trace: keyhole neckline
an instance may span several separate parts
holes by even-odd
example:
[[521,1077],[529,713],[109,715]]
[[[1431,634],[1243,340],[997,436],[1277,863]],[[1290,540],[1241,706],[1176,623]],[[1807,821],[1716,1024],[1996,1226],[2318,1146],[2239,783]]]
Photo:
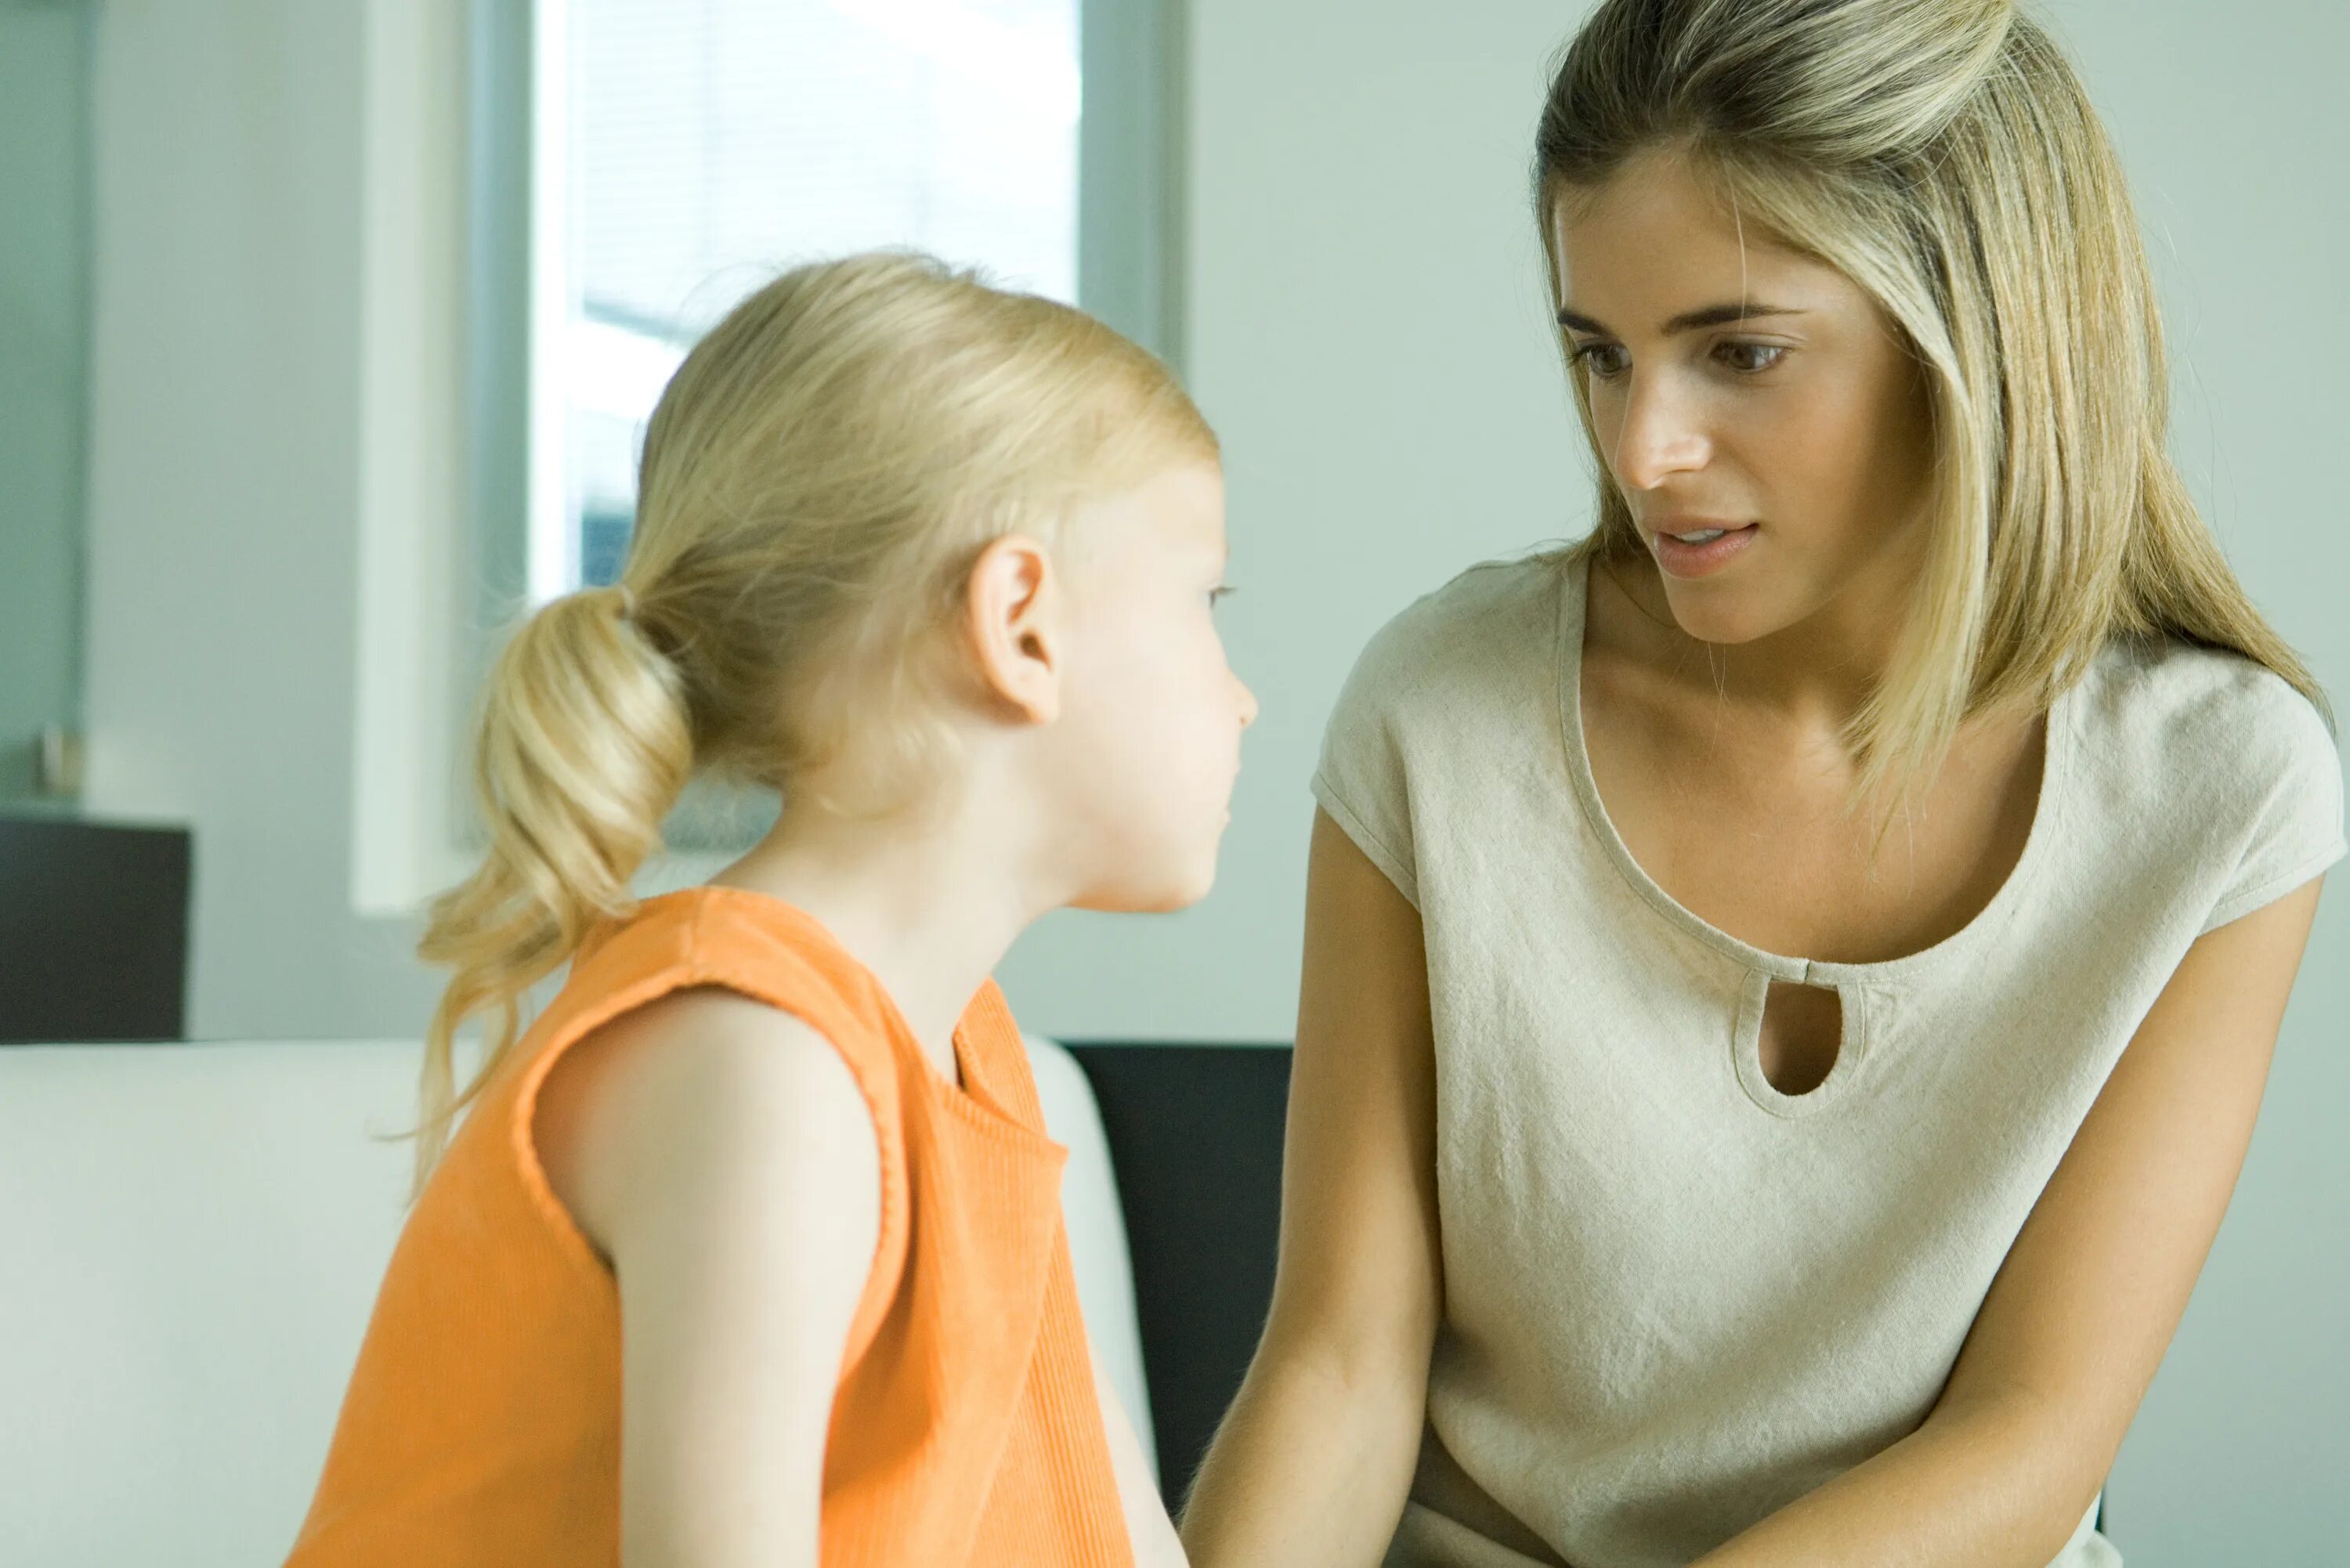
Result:
[[1731,1062],[1741,1086],[1754,1105],[1782,1119],[1797,1120],[1819,1113],[1842,1096],[1862,1069],[1869,1043],[1869,1002],[1866,989],[1856,983],[1808,982],[1836,993],[1838,1001],[1839,1031],[1835,1055],[1824,1079],[1799,1094],[1785,1093],[1771,1083],[1761,1060],[1761,1031],[1773,983],[1804,983],[1777,979],[1763,971],[1749,968],[1742,978],[1731,1036]]
[[[1583,722],[1582,669],[1589,576],[1588,557],[1577,556],[1560,571],[1557,652],[1555,658],[1565,765],[1586,824],[1627,885],[1671,926],[1768,980],[1830,987],[1842,992],[1849,1033],[1854,985],[1888,986],[1905,982],[1956,961],[1997,935],[2022,905],[2050,855],[2071,784],[2074,742],[2074,711],[2083,682],[2066,688],[2051,704],[2033,815],[2022,853],[1999,888],[1961,929],[1930,946],[1893,959],[1862,963],[1832,962],[1770,952],[1723,931],[1678,902],[1639,866],[1607,813],[1591,767]],[[1841,1057],[1828,1082],[1801,1098],[1814,1098],[1846,1070]]]

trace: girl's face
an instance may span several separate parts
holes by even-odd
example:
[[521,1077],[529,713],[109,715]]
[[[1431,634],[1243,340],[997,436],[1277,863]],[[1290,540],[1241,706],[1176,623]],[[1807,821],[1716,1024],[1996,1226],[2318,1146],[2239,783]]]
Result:
[[1082,892],[1073,902],[1096,910],[1164,910],[1196,903],[1211,888],[1239,763],[1242,733],[1257,715],[1257,701],[1229,668],[1213,616],[1226,566],[1222,479],[1217,467],[1205,463],[1172,469],[1134,490],[1089,504],[1070,523],[1068,665],[1052,751],[1055,790]]
[[1558,315],[1578,376],[1585,377],[1601,456],[1629,509],[1680,628],[1708,643],[1745,643],[1825,616],[1850,630],[1887,628],[1904,605],[1922,552],[1932,454],[1930,411],[1918,365],[1888,319],[1855,283],[1828,265],[1771,242],[1704,188],[1677,154],[1644,154],[1600,188],[1562,192],[1551,213]]

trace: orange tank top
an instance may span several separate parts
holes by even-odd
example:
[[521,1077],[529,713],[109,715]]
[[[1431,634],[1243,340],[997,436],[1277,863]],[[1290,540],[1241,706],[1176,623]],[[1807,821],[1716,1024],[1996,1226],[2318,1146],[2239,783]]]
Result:
[[869,1106],[881,1158],[880,1241],[847,1345],[831,1418],[822,1487],[819,1556],[824,1568],[955,1564],[1130,1568],[1132,1558],[1092,1376],[1058,1196],[1065,1149],[1046,1137],[1022,1036],[993,981],[973,999],[953,1038],[962,1085],[938,1072],[875,979],[814,919],[788,904],[746,890],[705,886],[646,900],[629,921],[601,927],[575,960],[567,984],[478,1096],[409,1218],[388,1269],[312,1504],[287,1568],[507,1568],[618,1563],[621,1321],[616,1281],[550,1189],[536,1154],[532,1117],[538,1090],[565,1048],[619,1014],[681,987],[722,985],[799,1016],[839,1049]]

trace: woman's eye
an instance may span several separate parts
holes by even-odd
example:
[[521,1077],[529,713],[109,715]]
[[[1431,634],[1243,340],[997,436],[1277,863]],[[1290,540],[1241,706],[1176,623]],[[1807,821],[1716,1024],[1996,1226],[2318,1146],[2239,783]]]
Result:
[[1224,598],[1235,591],[1232,587],[1221,586],[1209,591],[1207,597],[1211,610]]
[[1611,379],[1621,372],[1624,368],[1617,358],[1624,352],[1620,346],[1609,344],[1594,344],[1577,347],[1572,352],[1573,360],[1601,379]]
[[1783,346],[1747,342],[1732,342],[1722,345],[1718,352],[1733,369],[1749,374],[1772,369],[1787,351]]

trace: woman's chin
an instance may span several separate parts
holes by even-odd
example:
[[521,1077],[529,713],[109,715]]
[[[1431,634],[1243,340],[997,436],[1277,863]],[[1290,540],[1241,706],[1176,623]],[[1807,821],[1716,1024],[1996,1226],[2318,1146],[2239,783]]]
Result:
[[1726,586],[1719,588],[1710,585],[1667,588],[1667,599],[1675,624],[1687,637],[1712,645],[1734,645],[1753,641],[1781,628],[1754,600],[1754,596]]

